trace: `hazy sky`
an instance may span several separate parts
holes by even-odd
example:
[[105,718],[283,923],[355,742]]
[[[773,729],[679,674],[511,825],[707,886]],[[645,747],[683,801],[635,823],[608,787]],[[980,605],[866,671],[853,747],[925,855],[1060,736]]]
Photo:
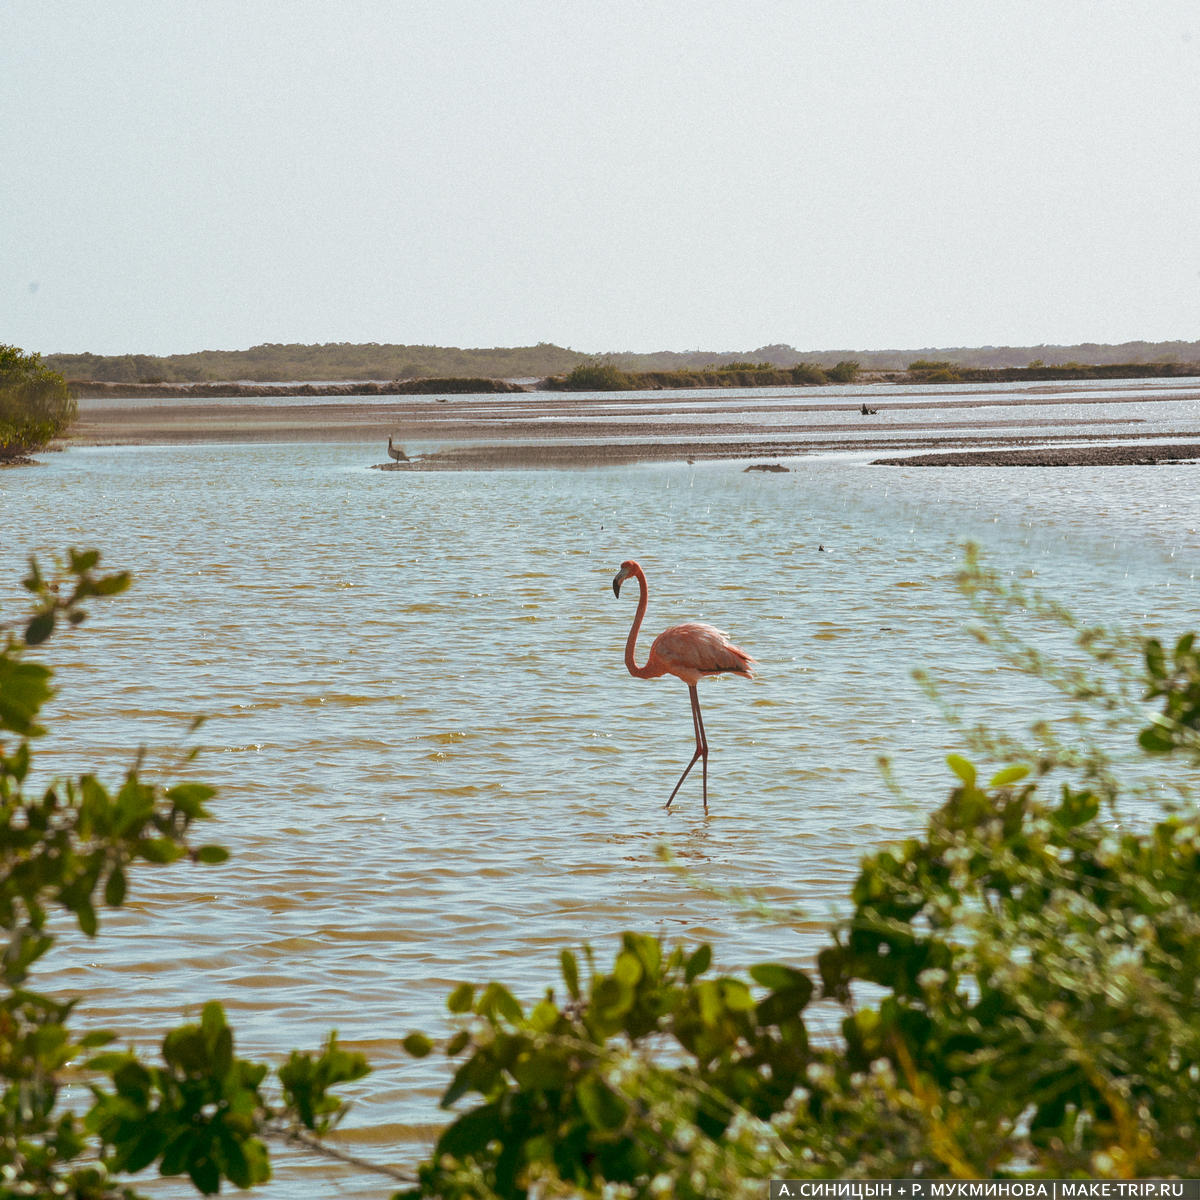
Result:
[[807,350],[1200,338],[1200,5],[1194,0],[877,0],[635,0],[376,0],[101,0],[0,0],[0,340],[38,351],[173,353],[275,342],[365,341],[484,346],[556,342],[579,350],[748,349],[779,341]]

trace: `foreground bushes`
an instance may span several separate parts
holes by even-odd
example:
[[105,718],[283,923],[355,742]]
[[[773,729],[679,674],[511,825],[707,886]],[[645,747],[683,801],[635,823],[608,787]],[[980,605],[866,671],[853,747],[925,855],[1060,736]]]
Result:
[[0,463],[17,459],[44,447],[55,437],[64,432],[76,415],[76,405],[62,376],[44,366],[37,354],[26,354],[14,346],[0,345]]
[[[786,964],[760,964],[743,979],[711,974],[709,949],[668,951],[650,936],[626,934],[613,966],[579,983],[574,959],[564,954],[564,993],[524,1011],[501,985],[460,989],[450,1000],[465,1022],[445,1053],[461,1058],[443,1102],[479,1097],[443,1134],[413,1196],[524,1196],[534,1180],[558,1194],[598,1194],[615,1182],[634,1195],[753,1196],[770,1177],[1186,1176],[1200,1169],[1200,988],[1200,826],[1195,815],[1166,818],[1144,834],[1112,828],[1093,793],[1066,786],[1049,802],[1009,770],[983,785],[965,760],[954,760],[960,783],[930,820],[925,837],[867,857],[853,892],[854,910],[819,957],[820,992],[846,1007],[838,1044],[809,1036],[806,1011],[817,991],[807,973]],[[412,1053],[428,1053],[429,1041],[414,1034],[406,1044]],[[862,984],[882,989],[878,1000],[862,1003]]]

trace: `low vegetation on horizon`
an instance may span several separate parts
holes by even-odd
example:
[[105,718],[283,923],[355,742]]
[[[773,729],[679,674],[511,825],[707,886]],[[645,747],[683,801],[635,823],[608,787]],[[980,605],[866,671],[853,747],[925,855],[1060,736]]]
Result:
[[844,360],[826,369],[809,363],[801,363],[789,368],[779,368],[770,363],[731,362],[706,369],[689,368],[666,371],[626,372],[611,364],[581,364],[565,375],[543,379],[539,385],[540,389],[556,391],[615,391],[693,388],[819,385],[834,383],[853,383],[860,369],[856,361]]
[[950,369],[1024,368],[1045,363],[1108,366],[1120,364],[1190,365],[1200,362],[1200,341],[1138,342],[1114,345],[1094,344],[863,351],[851,350],[801,352],[786,344],[772,344],[749,351],[712,351],[587,354],[548,343],[512,348],[465,348],[371,343],[265,344],[237,351],[207,351],[162,357],[147,355],[46,354],[43,363],[72,381],[155,384],[239,381],[253,382],[323,382],[468,377],[533,380],[566,375],[579,367],[608,367],[624,373],[699,371],[738,366],[784,370],[808,365],[828,371],[843,362],[856,361],[863,371],[902,371],[915,361],[936,362]]

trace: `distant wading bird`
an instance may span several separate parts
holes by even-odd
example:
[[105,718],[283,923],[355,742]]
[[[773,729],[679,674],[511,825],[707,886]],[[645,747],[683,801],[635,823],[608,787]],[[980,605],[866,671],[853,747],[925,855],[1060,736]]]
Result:
[[625,561],[612,582],[614,594],[619,597],[621,584],[632,575],[638,581],[640,592],[637,610],[626,644],[625,663],[631,675],[646,680],[670,673],[678,677],[688,685],[689,689],[696,741],[695,754],[681,775],[667,802],[668,808],[698,758],[703,761],[703,800],[707,811],[707,764],[708,750],[698,697],[697,684],[705,676],[729,673],[752,679],[754,659],[732,644],[724,633],[709,625],[701,623],[686,623],[668,628],[653,641],[645,667],[635,663],[636,642],[649,600],[645,573],[636,561]]
[[402,448],[394,447],[392,438],[389,434],[388,445],[388,454],[394,460],[398,462],[409,462],[408,457]]

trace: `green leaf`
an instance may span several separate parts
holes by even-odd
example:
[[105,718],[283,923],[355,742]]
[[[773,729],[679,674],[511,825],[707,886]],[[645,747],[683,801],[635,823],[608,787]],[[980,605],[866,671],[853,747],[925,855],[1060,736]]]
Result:
[[1182,668],[1186,666],[1187,660],[1191,657],[1193,644],[1196,636],[1194,632],[1188,632],[1180,637],[1175,648],[1174,657],[1177,668]]
[[579,984],[578,964],[575,955],[568,949],[564,948],[560,955],[560,961],[563,978],[572,999],[579,1000],[581,994]]
[[733,1012],[747,1012],[754,1008],[755,1004],[749,989],[743,981],[731,979],[721,980],[721,990],[722,1000],[727,1010]]
[[582,1079],[576,1091],[576,1095],[580,1108],[590,1125],[599,1131],[611,1131],[619,1128],[624,1122],[628,1113],[628,1108],[624,1101],[619,1097],[597,1075],[588,1075]]
[[105,885],[105,902],[109,907],[116,908],[121,907],[126,895],[127,884],[125,872],[121,866],[117,865],[110,874]]
[[265,1146],[256,1138],[242,1135],[226,1126],[220,1130],[218,1138],[219,1150],[218,1162],[228,1180],[241,1189],[248,1189],[271,1178],[270,1166]]
[[803,1011],[811,998],[814,989],[812,982],[805,978],[803,985],[775,990],[765,997],[756,1007],[757,1020],[762,1025],[776,1025],[781,1026],[803,1022]]
[[189,1160],[187,1167],[187,1172],[197,1190],[206,1195],[213,1195],[219,1192],[221,1183],[221,1173],[219,1167],[207,1152]]
[[71,572],[76,575],[81,575],[94,568],[100,560],[100,552],[94,548],[83,552],[71,547],[68,551],[68,558]]
[[711,945],[703,944],[694,951],[687,961],[685,968],[685,980],[689,983],[693,982],[697,977],[707,971],[712,961],[712,954]]
[[167,1126],[166,1134],[169,1140],[161,1155],[160,1172],[163,1176],[177,1175],[183,1172],[193,1152],[193,1148],[199,1139],[198,1133],[191,1128],[189,1124],[184,1124],[176,1114],[171,1114],[177,1123],[175,1131],[171,1133],[171,1126]]
[[37,614],[28,622],[25,633],[25,641],[28,646],[38,645],[45,642],[51,635],[55,626],[56,615],[55,610],[51,609]]
[[8,774],[18,785],[24,781],[28,773],[31,757],[29,745],[27,741],[22,741],[11,755],[6,757],[0,753],[0,774]]
[[975,785],[977,775],[975,767],[966,759],[956,754],[951,754],[946,757],[946,763],[968,789]]
[[168,838],[142,839],[136,845],[137,853],[147,861],[158,864],[168,864],[177,860],[184,852],[180,846]]
[[435,1153],[439,1155],[446,1154],[460,1158],[478,1154],[486,1149],[488,1144],[502,1135],[503,1127],[498,1107],[492,1103],[467,1112],[445,1130],[438,1140]]
[[196,861],[207,864],[218,864],[226,862],[230,857],[230,853],[225,847],[214,844],[207,844],[199,848],[195,853]]
[[597,1018],[607,1021],[617,1021],[627,1013],[633,1004],[634,994],[631,988],[621,984],[614,976],[606,976],[593,979],[591,996],[592,1012]]
[[1171,732],[1170,727],[1158,723],[1157,720],[1138,734],[1138,742],[1142,749],[1150,753],[1169,753],[1174,747],[1174,739]]
[[118,1156],[117,1161],[121,1170],[131,1174],[136,1174],[155,1161],[163,1148],[163,1132],[155,1122],[149,1125],[134,1125],[130,1130],[133,1136],[128,1140],[123,1140],[116,1148]]
[[208,1067],[208,1057],[205,1045],[198,1026],[188,1024],[169,1031],[163,1041],[163,1056],[168,1065],[186,1074],[205,1072]]
[[1144,657],[1148,673],[1152,679],[1161,680],[1167,675],[1164,650],[1158,639],[1150,638],[1143,642]]
[[225,1174],[234,1185],[243,1189],[251,1187],[254,1181],[252,1171],[242,1141],[227,1129],[223,1129],[219,1138],[221,1153],[221,1164]]
[[504,985],[494,982],[487,986],[478,1006],[480,1013],[484,1015],[498,1014],[507,1020],[515,1024],[520,1022],[524,1015],[522,1007]]
[[110,1052],[91,1057],[85,1064],[87,1070],[110,1074],[127,1064],[130,1056],[125,1052]]
[[223,1008],[219,1002],[209,1001],[204,1006],[202,1011],[201,1030],[204,1036],[207,1055],[214,1071],[221,1076],[227,1075],[233,1064],[233,1040],[232,1033],[227,1024]]
[[622,935],[622,940],[626,949],[634,954],[643,967],[645,975],[652,976],[657,973],[660,967],[662,958],[662,948],[658,939],[649,935],[627,932]]
[[643,964],[637,955],[628,951],[622,951],[617,957],[614,965],[613,976],[619,983],[631,988],[641,981],[644,973],[644,968]]
[[97,596],[109,596],[118,594],[128,589],[132,581],[132,577],[128,570],[111,575],[102,577],[93,581],[89,589],[91,594]]
[[1026,777],[1030,772],[1031,768],[1025,764],[1014,764],[996,773],[992,778],[989,786],[993,788],[1000,788]]
[[72,906],[72,910],[76,915],[80,930],[89,937],[95,936],[98,926],[97,914],[89,899],[83,899]]
[[462,983],[453,991],[447,1001],[447,1007],[451,1013],[460,1014],[471,1011],[474,998],[474,987],[468,983]]
[[242,1159],[235,1176],[232,1160],[227,1164],[227,1174],[231,1182],[243,1189],[248,1189],[259,1183],[264,1183],[272,1179],[268,1152],[264,1144],[258,1138],[247,1138],[236,1143]]
[[1091,821],[1099,811],[1100,803],[1098,797],[1087,791],[1074,792],[1064,784],[1060,808],[1052,814],[1056,823],[1065,828],[1074,828]]
[[570,1076],[570,1065],[556,1048],[555,1050],[531,1054],[517,1062],[512,1068],[513,1077],[521,1088],[527,1091],[560,1091],[565,1087]]
[[41,663],[19,662],[0,656],[0,727],[22,736],[34,736],[43,732],[34,723],[34,719],[53,693],[50,684],[52,672]]
[[711,1027],[717,1025],[724,1013],[723,995],[717,981],[710,980],[702,983],[698,986],[696,994],[699,1002],[699,1008],[701,1020],[705,1025]]
[[407,1053],[414,1058],[424,1058],[432,1051],[434,1043],[426,1036],[418,1032],[413,1032],[406,1036],[402,1043]]
[[749,968],[749,975],[757,982],[775,991],[806,986],[811,987],[811,983],[804,971],[777,963],[760,963]]
[[456,1101],[471,1091],[475,1091],[486,1096],[495,1085],[500,1077],[500,1070],[481,1052],[477,1051],[458,1068],[440,1102],[441,1108],[450,1109]]
[[191,819],[199,819],[208,815],[203,804],[216,795],[216,791],[212,786],[196,783],[183,783],[166,790],[166,797],[178,809]]
[[44,579],[42,575],[40,566],[35,556],[29,558],[30,574],[22,579],[22,586],[31,593],[37,594],[44,588]]

